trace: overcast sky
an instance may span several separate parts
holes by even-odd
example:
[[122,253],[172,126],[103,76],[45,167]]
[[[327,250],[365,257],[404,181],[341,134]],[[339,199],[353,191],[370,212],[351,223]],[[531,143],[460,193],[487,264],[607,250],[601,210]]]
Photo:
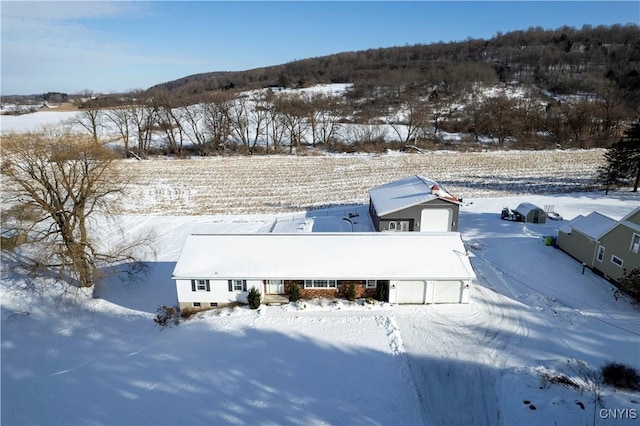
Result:
[[445,41],[456,41],[468,38],[490,38],[497,33],[537,26],[552,29],[565,25],[580,28],[583,24],[598,25],[640,23],[640,1],[564,2],[488,2],[428,1],[406,2],[298,2],[294,1],[276,2],[161,1],[141,2],[115,1],[110,2],[4,1],[0,2],[1,14],[1,91],[3,95],[44,93],[50,91],[74,93],[87,89],[104,93],[151,87],[155,84],[202,72],[243,70],[347,51]]

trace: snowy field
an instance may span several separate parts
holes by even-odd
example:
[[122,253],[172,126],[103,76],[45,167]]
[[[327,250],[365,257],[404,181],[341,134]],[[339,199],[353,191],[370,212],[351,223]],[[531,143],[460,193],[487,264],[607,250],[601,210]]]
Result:
[[[124,425],[228,424],[245,425],[421,425],[637,425],[640,394],[592,384],[589,373],[609,361],[625,363],[640,369],[640,308],[614,292],[614,287],[557,249],[543,245],[543,236],[555,235],[562,221],[539,225],[500,221],[500,211],[524,201],[551,206],[567,220],[596,210],[618,220],[640,204],[640,195],[627,192],[581,192],[592,185],[603,151],[486,152],[482,153],[437,152],[426,154],[237,157],[179,160],[121,161],[123,169],[131,178],[119,224],[99,223],[95,230],[106,246],[153,231],[155,252],[144,254],[149,271],[132,283],[115,274],[98,285],[93,298],[61,292],[53,285],[46,293],[27,291],[31,282],[12,275],[9,256],[4,255],[0,285],[1,359],[1,423],[8,425]],[[311,300],[285,306],[262,306],[257,310],[224,308],[197,315],[177,326],[162,328],[153,321],[158,306],[176,304],[176,289],[170,277],[188,233],[226,233],[351,231],[351,225],[341,218],[356,213],[353,231],[372,231],[366,204],[369,187],[417,173],[438,181],[463,201],[458,225],[478,278],[468,305],[398,306],[336,300]],[[25,116],[23,131],[63,113],[46,112]],[[552,377],[567,376],[576,387],[554,383]],[[3,131],[16,120],[2,116]],[[247,248],[247,258],[260,255]]]
[[244,214],[289,212],[336,205],[368,203],[368,189],[388,182],[418,174],[439,182],[455,195],[462,198],[506,196],[525,193],[552,193],[573,192],[594,186],[597,170],[603,160],[603,150],[554,150],[550,151],[499,151],[477,152],[436,151],[425,154],[409,154],[390,152],[385,154],[292,156],[284,155],[193,158],[184,160],[158,159],[143,162],[132,160],[122,161],[123,173],[131,178],[128,195],[122,203],[130,213],[144,212],[162,215],[227,214]]

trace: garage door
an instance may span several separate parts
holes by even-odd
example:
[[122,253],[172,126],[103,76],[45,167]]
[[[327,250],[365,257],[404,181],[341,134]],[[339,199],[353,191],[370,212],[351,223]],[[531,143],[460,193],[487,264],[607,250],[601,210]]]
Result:
[[438,209],[423,209],[421,213],[420,230],[422,232],[446,232],[451,231],[452,213],[452,209],[440,208]]
[[434,284],[434,290],[433,303],[461,303],[464,286],[462,281],[436,281]]
[[425,298],[427,283],[424,281],[402,281],[397,284],[397,296],[396,303],[403,304],[401,303],[410,304],[421,304],[425,303]]

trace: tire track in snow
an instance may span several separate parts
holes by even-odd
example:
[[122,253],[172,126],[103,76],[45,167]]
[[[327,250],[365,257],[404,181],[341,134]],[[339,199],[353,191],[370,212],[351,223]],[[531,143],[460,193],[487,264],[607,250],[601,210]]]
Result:
[[[520,303],[505,303],[503,296],[476,285],[471,304],[458,306],[434,305],[415,307],[398,307],[394,309],[410,366],[422,405],[424,423],[490,425],[501,424],[499,397],[501,393],[500,379],[516,349],[530,335]],[[483,265],[477,268],[474,264],[480,282],[497,282],[506,288],[506,282],[497,269]]]

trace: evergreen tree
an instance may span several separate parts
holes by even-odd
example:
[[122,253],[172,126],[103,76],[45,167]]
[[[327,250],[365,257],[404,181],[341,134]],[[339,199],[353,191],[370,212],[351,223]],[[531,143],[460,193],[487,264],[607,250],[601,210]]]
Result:
[[301,294],[299,286],[294,281],[291,285],[290,292],[290,298],[289,298],[291,302],[296,302],[301,299]]
[[630,127],[625,133],[621,139],[611,145],[608,149],[605,155],[606,165],[600,171],[600,177],[606,182],[607,192],[610,184],[615,184],[624,179],[631,179],[633,182],[633,192],[638,192],[638,188],[640,181],[640,119]]
[[250,309],[258,309],[261,303],[261,295],[259,291],[258,291],[256,287],[252,287],[249,292],[247,298]]

